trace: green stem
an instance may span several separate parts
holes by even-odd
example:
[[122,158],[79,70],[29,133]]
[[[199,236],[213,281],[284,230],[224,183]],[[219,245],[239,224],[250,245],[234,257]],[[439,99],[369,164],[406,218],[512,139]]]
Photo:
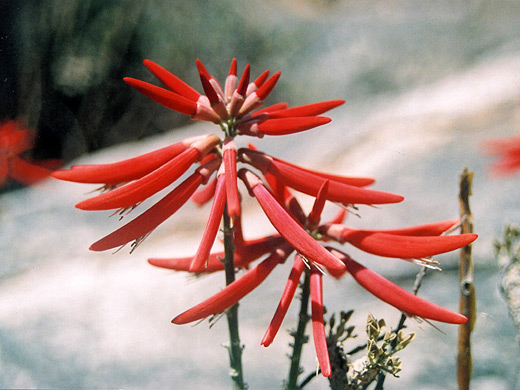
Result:
[[307,338],[305,335],[305,328],[310,318],[308,311],[310,292],[310,274],[305,271],[305,278],[302,286],[301,287],[301,302],[298,325],[296,330],[293,334],[294,339],[293,350],[291,357],[291,362],[286,390],[296,390],[299,388],[297,384],[298,378],[301,372],[300,362],[303,345],[307,342]]
[[[238,321],[238,303],[229,309],[226,313],[228,325],[230,344],[228,348],[230,361],[230,375],[233,382],[233,390],[244,390],[245,388],[243,377],[242,362],[242,346],[240,341]],[[225,206],[223,217],[224,249],[225,255],[224,261],[225,267],[226,286],[230,284],[235,280],[233,231],[231,225],[231,221],[227,213],[227,205]]]

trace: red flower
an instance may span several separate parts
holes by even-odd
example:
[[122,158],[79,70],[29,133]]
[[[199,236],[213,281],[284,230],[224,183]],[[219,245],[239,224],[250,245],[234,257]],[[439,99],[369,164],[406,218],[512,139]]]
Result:
[[[247,64],[239,80],[237,73],[237,63],[233,59],[223,88],[198,59],[197,66],[204,94],[200,93],[171,73],[148,59],[143,62],[166,88],[125,77],[127,84],[164,106],[197,119],[216,123],[224,132],[223,137],[209,135],[192,138],[140,156],[113,164],[76,166],[53,174],[58,179],[87,183],[102,183],[106,192],[75,205],[84,210],[132,209],[151,196],[169,186],[194,167],[193,172],[167,195],[136,218],[92,245],[90,249],[98,251],[116,248],[134,240],[133,248],[190,199],[200,206],[213,199],[208,221],[196,254],[186,258],[153,258],[148,261],[154,266],[199,274],[224,270],[224,252],[210,253],[223,217],[229,217],[233,223],[234,266],[249,269],[241,277],[199,304],[175,317],[172,322],[182,324],[199,320],[226,310],[260,285],[277,265],[283,264],[292,251],[297,251],[288,280],[277,309],[261,343],[266,346],[271,344],[284,318],[303,272],[309,273],[313,336],[316,353],[323,375],[331,376],[331,369],[324,330],[322,276],[327,271],[336,278],[349,272],[359,284],[380,299],[411,315],[449,323],[464,323],[465,317],[418,298],[357,263],[347,255],[319,242],[349,243],[369,253],[387,257],[417,259],[428,264],[438,264],[426,257],[460,248],[476,240],[476,235],[441,235],[457,222],[449,221],[394,230],[356,230],[342,224],[347,212],[343,209],[330,221],[322,224],[321,215],[327,200],[348,206],[355,204],[371,205],[401,202],[404,198],[400,195],[364,188],[375,181],[371,178],[341,176],[303,168],[261,152],[253,146],[237,149],[234,138],[239,135],[255,136],[292,134],[328,123],[330,119],[319,115],[342,104],[344,100],[333,100],[289,108],[287,103],[279,103],[258,110],[281,77],[278,71],[270,77],[268,70],[251,82],[251,68]],[[250,195],[255,198],[279,234],[252,240],[245,240],[242,233],[241,198],[237,184],[238,177],[244,182]],[[307,215],[290,189],[299,191],[316,198],[312,211]],[[247,168],[237,169],[237,162],[260,170],[266,183]],[[250,269],[250,263],[266,255],[265,259]]]
[[15,121],[10,121],[0,125],[0,187],[3,186],[9,177],[14,180],[26,185],[31,185],[48,177],[54,169],[61,165],[60,160],[27,161],[29,160],[20,157],[20,154],[29,150],[33,147],[33,134],[19,123]]
[[493,173],[498,176],[506,176],[515,173],[520,167],[520,135],[516,135],[507,138],[501,139],[488,140],[485,145],[486,148],[489,155],[493,155],[498,157],[498,160],[491,167]]

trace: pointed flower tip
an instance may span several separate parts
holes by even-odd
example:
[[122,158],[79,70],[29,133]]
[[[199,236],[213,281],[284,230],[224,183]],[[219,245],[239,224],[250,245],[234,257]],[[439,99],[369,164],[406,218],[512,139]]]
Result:
[[238,59],[234,58],[232,60],[228,74],[228,75],[232,76],[236,76],[237,74],[237,60]]
[[196,65],[200,75],[204,75],[208,80],[212,77],[211,76],[210,74],[200,60],[197,57],[196,61]]
[[266,98],[270,93],[278,81],[281,75],[281,71],[279,71],[274,74],[264,83],[260,86],[256,92],[257,96],[262,100],[265,100]]

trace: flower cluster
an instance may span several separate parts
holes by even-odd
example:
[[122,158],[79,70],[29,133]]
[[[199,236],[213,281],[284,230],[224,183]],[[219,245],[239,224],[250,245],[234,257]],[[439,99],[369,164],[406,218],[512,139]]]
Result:
[[[477,239],[475,234],[443,235],[458,221],[448,221],[394,230],[355,230],[343,224],[347,208],[352,205],[375,205],[402,202],[403,196],[365,188],[375,181],[369,178],[339,176],[303,168],[260,151],[253,144],[237,149],[235,136],[244,135],[261,138],[265,135],[275,136],[296,133],[328,123],[330,119],[320,115],[342,104],[344,100],[334,100],[289,108],[285,102],[259,109],[279,79],[280,71],[269,77],[268,70],[250,83],[250,66],[246,66],[239,80],[234,58],[223,88],[197,59],[197,66],[205,95],[200,93],[171,73],[149,60],[144,61],[145,66],[161,81],[165,88],[130,78],[125,78],[126,83],[162,105],[200,120],[212,122],[220,126],[224,134],[223,139],[212,134],[192,138],[128,160],[106,165],[80,165],[53,174],[55,178],[76,182],[102,184],[105,192],[76,204],[82,210],[132,210],[143,201],[173,183],[193,167],[193,173],[155,204],[131,221],[92,245],[91,250],[100,251],[119,247],[132,242],[133,248],[190,199],[201,205],[213,200],[208,220],[197,254],[188,258],[148,259],[155,266],[200,274],[222,270],[224,252],[210,253],[225,213],[233,222],[234,267],[249,269],[242,276],[208,299],[174,318],[172,322],[178,324],[193,322],[226,310],[258,286],[278,264],[283,264],[292,252],[296,253],[281,300],[262,342],[266,346],[272,343],[292,300],[303,272],[309,274],[314,344],[323,375],[330,376],[331,372],[324,329],[322,282],[325,271],[337,278],[349,273],[359,284],[380,299],[411,315],[442,322],[460,324],[466,321],[465,317],[419,298],[358,263],[343,252],[327,243],[351,244],[367,252],[381,256],[401,258],[435,267],[436,263],[429,257],[465,246]],[[250,195],[256,199],[278,233],[271,236],[245,240],[242,233],[241,207],[238,180],[244,183]],[[324,224],[319,220],[326,201],[341,205],[337,216]],[[293,194],[292,189],[316,198],[312,209],[307,215]],[[251,268],[249,264],[267,255],[263,261]]]
[[46,178],[51,174],[52,170],[57,168],[61,165],[61,161],[57,160],[52,160],[32,161],[21,157],[20,155],[34,147],[34,134],[16,121],[9,121],[4,123],[0,124],[0,188],[4,185],[9,178],[25,185],[31,185],[41,180]]

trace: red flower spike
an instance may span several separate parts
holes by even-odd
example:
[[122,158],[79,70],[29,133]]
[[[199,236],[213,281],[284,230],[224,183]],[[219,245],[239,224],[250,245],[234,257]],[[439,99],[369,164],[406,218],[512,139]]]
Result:
[[61,170],[53,172],[52,176],[57,179],[83,183],[96,183],[109,185],[113,185],[127,182],[139,179],[163,165],[186,150],[192,143],[205,137],[205,136],[188,139],[148,153],[132,158],[118,162],[109,164],[74,165],[69,170]]
[[[264,255],[273,251],[286,241],[278,235],[273,236],[263,237],[251,240],[247,240],[242,243],[236,243],[236,250],[234,256],[234,265],[238,268],[247,268],[249,264]],[[190,266],[194,256],[180,258],[151,258],[147,260],[151,265],[172,270],[189,272]],[[207,266],[202,269],[200,273],[209,273],[224,270],[224,264],[222,261],[225,255],[223,251],[209,254]]]
[[[239,156],[240,160],[250,164],[264,173],[269,172],[276,176],[280,181],[286,185],[299,191],[315,197],[325,179],[311,172],[292,165],[285,164],[278,160],[270,158],[264,154],[241,148],[239,151]],[[399,195],[380,191],[370,190],[330,180],[327,200],[347,204],[379,204],[396,203],[401,202],[404,198]]]
[[268,347],[273,341],[279,329],[288,310],[298,286],[301,275],[305,267],[305,263],[299,255],[295,255],[294,262],[278,306],[266,332],[261,342],[261,345]]
[[320,221],[321,214],[324,208],[326,200],[327,192],[328,194],[329,181],[325,180],[319,190],[311,211],[308,217],[308,230],[313,231],[316,229]]
[[203,139],[196,141],[186,150],[179,155],[162,166],[136,181],[130,183],[126,185],[78,203],[75,207],[85,210],[104,210],[130,207],[144,200],[166,187],[180,177],[194,162],[203,157],[221,141],[216,135],[209,135]]
[[[328,123],[332,120],[327,117],[313,116],[315,117],[299,117],[287,118],[271,119],[252,125],[252,132],[259,132],[265,135],[275,136],[293,134],[314,128]],[[241,130],[241,126],[238,126],[239,130]]]
[[178,112],[192,116],[197,113],[197,103],[192,100],[178,94],[156,86],[133,78],[125,77],[123,80],[133,88],[158,103]]
[[237,167],[236,165],[237,151],[235,143],[232,138],[226,138],[224,142],[223,151],[223,160],[225,168],[225,178],[227,202],[227,212],[230,217],[240,215],[241,210],[240,201],[237,184]]
[[200,98],[201,94],[189,85],[179,78],[159,65],[150,60],[146,59],[143,62],[146,67],[150,70],[155,77],[169,89],[174,92],[182,96],[195,102]]
[[192,202],[199,206],[202,206],[211,200],[214,196],[217,182],[217,178],[213,178],[207,185],[199,189],[195,192],[191,198]]
[[284,245],[274,252],[265,260],[247,272],[239,278],[209,298],[188,310],[175,317],[171,322],[175,324],[184,324],[199,320],[211,315],[221,312],[237,303],[241,299],[251,292],[267,278],[276,265],[284,261],[290,253],[291,249],[288,245]]
[[219,175],[217,181],[215,195],[206,226],[205,230],[204,230],[200,244],[190,266],[189,272],[199,272],[204,268],[219,229],[220,224],[223,214],[226,201],[226,188],[225,175]]
[[199,74],[205,76],[205,77],[208,81],[211,77],[210,73],[209,73],[205,67],[199,59],[196,59],[196,64]]
[[[291,167],[295,169],[300,170],[313,175],[321,177],[323,179],[327,179],[331,181],[338,182],[349,185],[359,187],[364,187],[372,184],[376,181],[372,178],[366,177],[353,177],[338,175],[331,174],[319,171],[304,168],[281,159],[274,157],[262,152],[258,151],[257,153],[281,164],[285,166]],[[251,152],[245,150],[246,154],[251,154]],[[252,150],[257,150],[254,148],[248,147]]]
[[231,99],[236,88],[238,79],[237,76],[237,62],[236,58],[233,58],[230,67],[225,83],[225,98],[228,103]]
[[475,234],[462,234],[450,236],[418,236],[391,234],[375,231],[351,229],[342,225],[331,225],[327,231],[327,235],[336,239],[342,243],[346,241],[358,248],[366,252],[376,255],[386,257],[409,259],[430,257],[439,254],[452,251],[468,245],[479,237]]
[[307,259],[331,269],[343,269],[344,265],[333,256],[308,234],[284,209],[262,183],[258,177],[248,170],[241,169],[238,174],[247,186],[250,193],[255,197],[276,230],[302,255]]
[[381,300],[395,307],[404,313],[426,319],[453,324],[464,324],[468,319],[462,315],[439,306],[419,297],[396,285],[380,275],[366,268],[352,259],[347,255],[339,251],[335,250],[334,255],[341,259],[346,265],[348,271],[361,286]]
[[332,101],[327,101],[294,107],[269,113],[269,119],[279,118],[303,117],[320,115],[328,111],[345,103],[345,100],[330,100]]
[[97,251],[102,251],[122,246],[133,240],[138,240],[142,237],[145,237],[172,215],[189,199],[200,184],[204,183],[220,164],[220,160],[217,158],[196,169],[194,173],[167,195],[149,209],[125,225],[91,245],[90,250]]
[[331,368],[328,351],[324,325],[323,310],[322,276],[322,275],[317,269],[312,269],[310,277],[310,287],[311,309],[311,314],[313,334],[313,338],[317,357],[321,370],[323,376],[330,377],[331,373]]

